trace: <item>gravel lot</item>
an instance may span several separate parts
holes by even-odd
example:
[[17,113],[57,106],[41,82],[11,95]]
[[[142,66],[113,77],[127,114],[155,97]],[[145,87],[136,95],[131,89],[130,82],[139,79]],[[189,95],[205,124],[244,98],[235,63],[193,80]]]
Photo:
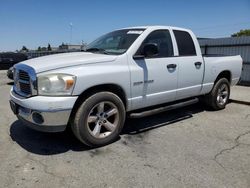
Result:
[[[102,187],[217,187],[250,187],[250,106],[246,104],[241,104],[236,101],[229,103],[225,110],[215,112],[206,110],[199,104],[146,118],[127,121],[123,132],[118,141],[108,146],[96,149],[90,149],[82,145],[70,133],[42,133],[34,131],[21,124],[11,112],[8,101],[11,83],[5,76],[5,71],[0,71],[0,108],[1,112],[0,119],[1,124],[0,139],[0,183],[0,187]],[[250,101],[250,88],[235,87],[232,92],[234,99]]]

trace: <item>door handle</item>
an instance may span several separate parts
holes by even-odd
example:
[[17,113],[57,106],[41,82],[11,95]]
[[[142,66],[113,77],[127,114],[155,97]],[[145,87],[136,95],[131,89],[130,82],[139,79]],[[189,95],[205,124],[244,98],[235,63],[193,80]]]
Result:
[[167,67],[169,69],[174,69],[178,66],[175,64],[168,64]]
[[197,66],[201,66],[202,63],[200,62],[195,62],[194,65]]

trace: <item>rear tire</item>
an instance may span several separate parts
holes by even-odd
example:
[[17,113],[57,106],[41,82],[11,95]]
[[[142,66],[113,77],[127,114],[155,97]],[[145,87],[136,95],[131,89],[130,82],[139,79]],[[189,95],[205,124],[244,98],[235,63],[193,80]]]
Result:
[[226,105],[228,102],[230,94],[230,85],[229,81],[225,78],[220,78],[215,84],[211,92],[205,96],[205,101],[208,106],[212,109],[215,110],[219,110],[224,109]]
[[113,93],[109,92],[100,92],[95,94],[94,94],[85,100],[81,105],[77,111],[75,115],[74,121],[72,123],[71,127],[73,132],[78,139],[83,143],[89,146],[94,147],[98,147],[106,145],[115,141],[118,137],[123,127],[125,119],[125,111],[124,104],[118,96]]

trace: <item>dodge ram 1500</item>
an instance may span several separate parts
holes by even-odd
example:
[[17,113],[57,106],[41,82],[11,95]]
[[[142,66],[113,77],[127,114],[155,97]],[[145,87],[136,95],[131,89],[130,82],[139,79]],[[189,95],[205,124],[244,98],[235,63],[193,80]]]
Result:
[[147,26],[145,27],[134,27],[117,30],[104,35],[88,45],[86,51],[51,55],[24,61],[14,66],[14,85],[10,92],[10,107],[19,119],[32,128],[37,130],[51,132],[65,131],[67,125],[71,127],[76,137],[83,143],[93,147],[105,145],[114,141],[119,136],[127,116],[137,118],[195,103],[199,98],[203,98],[207,105],[214,110],[224,109],[230,96],[230,87],[238,82],[241,74],[242,60],[240,56],[203,56],[197,39],[193,32],[187,29],[165,26]]

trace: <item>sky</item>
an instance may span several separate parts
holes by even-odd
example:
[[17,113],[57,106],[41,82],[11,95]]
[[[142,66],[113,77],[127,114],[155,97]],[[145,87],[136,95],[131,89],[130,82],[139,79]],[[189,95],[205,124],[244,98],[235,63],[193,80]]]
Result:
[[[53,46],[59,46],[62,42],[66,43],[79,44],[83,41],[87,44],[99,36],[112,30],[131,26],[154,25],[168,25],[188,28],[193,30],[198,37],[209,37],[214,38],[227,37],[241,29],[250,29],[250,0],[171,0],[122,0],[108,0],[104,1],[92,0],[90,1],[78,0],[0,0],[0,51],[14,51],[20,49],[24,45],[30,49],[37,49],[38,46],[47,46],[49,42]],[[72,22],[72,39],[71,41],[70,26]]]

